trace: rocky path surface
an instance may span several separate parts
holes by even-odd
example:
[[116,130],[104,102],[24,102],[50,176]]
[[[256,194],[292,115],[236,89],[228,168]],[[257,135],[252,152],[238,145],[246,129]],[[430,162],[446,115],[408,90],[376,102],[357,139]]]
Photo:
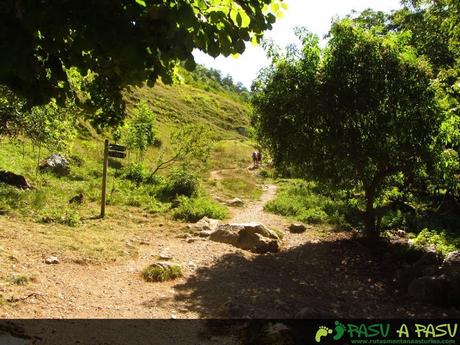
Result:
[[[139,254],[137,258],[103,265],[82,265],[65,262],[55,265],[46,265],[40,257],[27,257],[25,264],[33,267],[36,279],[18,293],[16,302],[0,309],[2,318],[247,318],[338,317],[439,317],[454,316],[455,311],[448,308],[439,308],[409,301],[395,289],[392,283],[394,265],[386,266],[383,253],[371,250],[352,238],[352,233],[310,227],[303,234],[292,234],[285,230],[290,221],[282,217],[266,213],[262,206],[276,195],[276,185],[264,185],[261,198],[248,204],[242,208],[231,208],[232,216],[230,222],[260,222],[269,227],[285,231],[282,252],[260,255],[239,249],[227,244],[213,242],[203,238],[184,239],[182,226],[175,223],[164,225],[152,222],[148,238],[132,241],[131,245],[137,247]],[[143,280],[140,272],[160,255],[170,256],[182,265],[184,276],[174,281],[161,283],[148,283]],[[214,171],[214,178],[220,174]]]

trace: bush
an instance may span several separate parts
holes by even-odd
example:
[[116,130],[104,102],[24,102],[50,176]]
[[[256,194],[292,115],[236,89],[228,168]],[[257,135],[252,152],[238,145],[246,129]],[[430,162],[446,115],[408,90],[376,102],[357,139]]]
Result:
[[126,179],[131,181],[139,185],[139,184],[143,183],[149,174],[149,173],[145,166],[141,163],[131,163],[125,167],[122,171],[122,176]]
[[195,222],[199,220],[204,217],[207,217],[215,219],[222,219],[226,217],[228,212],[227,208],[207,198],[201,197],[195,198],[179,197],[179,205],[174,211],[173,215],[175,219],[184,221]]
[[420,232],[414,240],[414,246],[421,247],[430,246],[434,247],[436,251],[444,255],[452,251],[460,249],[460,238],[458,235],[444,231],[430,230],[426,228],[420,231]]
[[301,213],[297,218],[303,222],[313,224],[318,224],[327,222],[329,219],[328,214],[321,209],[319,208],[311,208],[303,211]]
[[192,197],[196,195],[198,191],[199,183],[198,178],[195,174],[185,170],[186,169],[174,169],[171,173],[167,179],[165,184],[159,192],[159,195],[161,198],[170,200],[179,196],[183,196]]

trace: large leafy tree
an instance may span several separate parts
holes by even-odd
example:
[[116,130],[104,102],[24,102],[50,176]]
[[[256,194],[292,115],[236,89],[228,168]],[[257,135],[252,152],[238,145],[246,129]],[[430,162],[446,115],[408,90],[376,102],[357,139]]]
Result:
[[455,0],[404,0],[402,9],[395,12],[391,15],[390,27],[395,30],[411,33],[410,44],[415,47],[420,54],[424,54],[432,64],[438,88],[438,95],[442,109],[443,121],[433,149],[435,155],[435,159],[429,170],[422,175],[427,176],[417,180],[420,189],[426,191],[435,191],[434,196],[439,196],[438,191],[443,191],[443,195],[439,199],[443,202],[457,198],[457,204],[460,200],[460,67],[460,2]]
[[317,38],[299,30],[304,45],[301,51],[290,49],[286,55],[274,54],[274,64],[262,73],[254,85],[255,120],[261,138],[272,152],[276,164],[295,166],[300,174],[337,186],[348,188],[361,188],[365,201],[364,219],[366,234],[378,235],[375,206],[386,180],[397,173],[411,173],[427,160],[438,124],[437,109],[433,90],[430,86],[432,74],[428,62],[416,55],[414,49],[407,45],[408,36],[393,33],[385,34],[377,30],[369,30],[348,19],[333,23],[327,48],[321,53]]
[[33,104],[47,104],[52,97],[62,103],[72,88],[68,80],[68,69],[74,67],[84,76],[91,70],[94,77],[88,88],[91,96],[85,103],[96,109],[104,109],[106,122],[116,124],[124,112],[121,90],[127,85],[147,81],[152,84],[160,77],[166,82],[171,82],[173,66],[179,61],[184,61],[187,68],[194,68],[192,49],[198,48],[214,57],[221,54],[243,53],[246,41],[260,39],[264,31],[270,29],[282,7],[281,0],[175,0],[79,0],[5,0],[0,3],[0,82]]

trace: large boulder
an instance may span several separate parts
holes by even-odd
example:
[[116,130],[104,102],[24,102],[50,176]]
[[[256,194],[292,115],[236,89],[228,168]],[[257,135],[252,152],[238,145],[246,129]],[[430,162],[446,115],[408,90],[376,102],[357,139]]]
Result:
[[218,242],[230,244],[236,246],[237,246],[239,236],[239,232],[241,229],[240,227],[230,224],[224,224],[220,226],[210,235],[209,239],[213,241]]
[[448,275],[453,279],[458,280],[460,281],[460,251],[455,251],[448,253],[443,262],[442,267],[443,272]]
[[0,182],[22,189],[31,189],[31,187],[24,176],[16,174],[11,172],[0,170]]
[[408,292],[411,297],[417,300],[427,302],[443,305],[459,304],[460,294],[460,287],[458,282],[453,281],[448,277],[443,274],[436,276],[424,276],[416,279],[411,282],[408,288]]
[[39,168],[41,172],[45,172],[49,171],[52,172],[57,175],[61,176],[66,175],[70,173],[70,164],[69,162],[63,155],[59,154],[52,154],[44,160],[40,162]]
[[280,241],[276,239],[272,239],[253,232],[242,230],[239,235],[237,246],[242,249],[252,251],[252,252],[261,254],[269,252],[280,252]]
[[256,253],[279,252],[281,245],[280,237],[273,231],[269,229],[264,225],[259,223],[242,223],[240,224],[227,224],[219,225],[216,231],[215,231],[210,235],[210,239],[214,241],[230,244],[242,249],[251,251]]

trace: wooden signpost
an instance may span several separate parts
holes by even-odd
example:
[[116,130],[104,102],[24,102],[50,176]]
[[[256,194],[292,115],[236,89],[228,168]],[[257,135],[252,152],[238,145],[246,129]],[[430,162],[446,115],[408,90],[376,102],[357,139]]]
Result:
[[121,158],[126,158],[126,147],[120,145],[114,144],[109,144],[109,141],[106,139],[104,143],[104,152],[103,165],[102,186],[101,209],[100,215],[101,219],[105,217],[106,196],[107,182],[108,160],[108,157]]

